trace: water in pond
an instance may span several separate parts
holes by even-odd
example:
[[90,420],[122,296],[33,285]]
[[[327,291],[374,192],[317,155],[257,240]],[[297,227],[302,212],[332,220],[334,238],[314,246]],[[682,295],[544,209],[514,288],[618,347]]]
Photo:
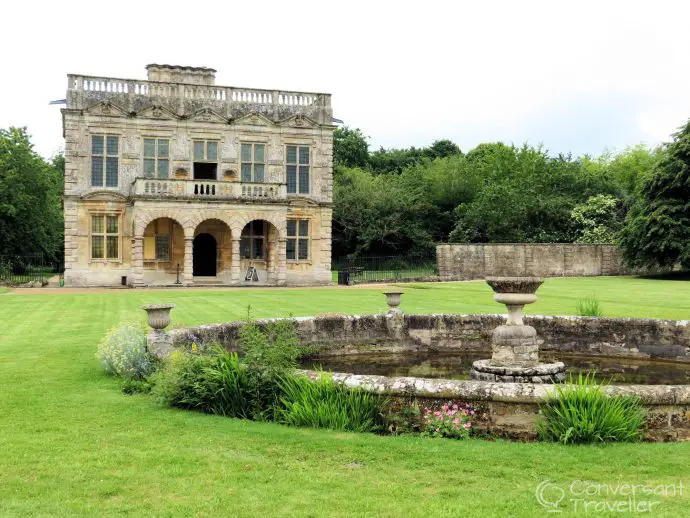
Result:
[[[467,379],[473,361],[486,358],[488,353],[459,353],[409,352],[407,353],[378,353],[302,359],[302,367],[309,369],[321,368],[326,371],[389,376],[409,376],[429,378]],[[563,361],[568,371],[575,375],[580,372],[594,372],[597,379],[618,384],[682,385],[690,383],[690,364],[629,359],[621,358],[587,357],[563,354],[555,355],[541,352],[540,357],[543,362]]]

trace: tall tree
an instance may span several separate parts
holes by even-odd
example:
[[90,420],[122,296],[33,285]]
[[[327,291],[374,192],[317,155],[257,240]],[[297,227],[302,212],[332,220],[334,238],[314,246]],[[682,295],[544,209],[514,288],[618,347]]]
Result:
[[62,251],[63,219],[61,207],[62,182],[63,174],[60,170],[60,157],[56,157],[54,165],[47,162],[35,152],[25,128],[0,129],[0,254],[23,255],[41,254],[49,260],[56,259]]
[[671,267],[678,264],[685,268],[690,268],[690,120],[673,135],[673,141],[665,145],[665,152],[651,174],[645,175],[639,181],[639,196],[627,217],[625,226],[621,232],[619,243],[623,251],[623,257],[631,266],[650,267]]
[[363,134],[359,128],[353,129],[346,126],[334,129],[333,156],[333,161],[336,166],[349,167],[358,167],[363,168],[367,166],[369,161],[369,154],[367,138]]

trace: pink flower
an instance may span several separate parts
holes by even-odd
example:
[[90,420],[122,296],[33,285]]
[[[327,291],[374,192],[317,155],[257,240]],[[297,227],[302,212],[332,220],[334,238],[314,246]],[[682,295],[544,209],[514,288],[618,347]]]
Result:
[[461,419],[459,418],[455,418],[453,421],[454,424],[456,424],[460,423]]
[[472,425],[471,422],[468,422],[463,425],[463,426],[466,430],[467,429],[471,428]]
[[452,408],[457,411],[458,409],[458,405],[456,404],[454,404]]

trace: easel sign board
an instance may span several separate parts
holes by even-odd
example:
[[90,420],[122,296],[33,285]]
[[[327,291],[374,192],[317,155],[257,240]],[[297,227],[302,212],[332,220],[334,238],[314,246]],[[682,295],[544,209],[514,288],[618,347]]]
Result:
[[255,281],[253,282],[258,282],[259,280],[258,273],[255,267],[251,266],[247,268],[245,276],[245,281],[248,282]]

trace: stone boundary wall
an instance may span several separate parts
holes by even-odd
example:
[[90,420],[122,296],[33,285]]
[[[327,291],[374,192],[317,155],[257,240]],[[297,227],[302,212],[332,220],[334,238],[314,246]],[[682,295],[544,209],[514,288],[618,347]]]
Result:
[[[492,330],[505,321],[505,315],[458,315],[452,314],[416,315],[400,315],[380,314],[376,315],[350,316],[299,317],[294,319],[302,344],[321,355],[335,355],[377,352],[428,351],[490,352]],[[602,356],[641,359],[660,359],[690,363],[690,322],[669,320],[554,316],[526,316],[524,322],[537,330],[541,351],[558,351],[591,356]],[[217,341],[229,349],[237,349],[238,333],[244,322],[229,322],[168,331],[173,347],[192,342],[192,335],[205,342]]]
[[623,265],[618,251],[614,245],[600,244],[445,244],[437,245],[437,265],[440,278],[445,281],[456,280],[482,279],[488,276],[532,276],[543,277],[576,276],[627,275],[641,272],[632,270]]

